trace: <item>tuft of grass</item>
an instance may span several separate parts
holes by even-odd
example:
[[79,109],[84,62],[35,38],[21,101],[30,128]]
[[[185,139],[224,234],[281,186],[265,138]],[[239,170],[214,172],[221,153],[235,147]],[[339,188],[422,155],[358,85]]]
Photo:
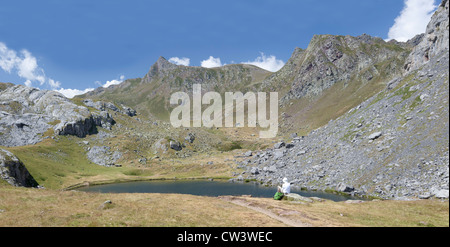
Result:
[[238,149],[242,149],[241,143],[238,141],[229,141],[231,142],[227,142],[217,145],[217,150],[226,152]]
[[72,184],[79,182],[77,178],[82,178],[88,176],[108,176],[119,172],[113,168],[104,167],[91,163],[84,154],[86,151],[75,142],[81,138],[66,136],[58,136],[57,140],[47,139],[37,144],[29,146],[10,147],[6,148],[17,156],[25,165],[31,174],[39,184],[47,188],[59,189]]

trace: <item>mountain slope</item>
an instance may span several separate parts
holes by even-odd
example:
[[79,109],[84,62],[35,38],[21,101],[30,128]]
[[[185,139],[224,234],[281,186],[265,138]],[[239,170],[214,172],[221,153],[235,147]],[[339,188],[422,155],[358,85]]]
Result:
[[[448,34],[449,30],[448,19],[448,1],[443,1],[439,8],[430,21],[425,36],[406,60],[415,62],[416,70],[409,70],[407,74],[391,81],[383,90],[335,120],[313,131],[306,137],[293,139],[293,146],[289,149],[270,149],[262,151],[250,160],[246,174],[253,174],[249,177],[268,183],[279,183],[283,177],[288,177],[295,185],[311,189],[330,190],[361,195],[367,195],[385,198],[397,198],[414,197],[427,198],[431,197],[448,198],[449,194],[449,62]],[[447,38],[440,43],[430,42],[429,34]],[[433,55],[424,60],[421,51],[433,49]],[[406,62],[404,68],[410,68]]]
[[325,124],[331,119],[335,119],[341,115],[383,89],[389,81],[401,75],[403,71],[403,65],[412,48],[411,43],[387,42],[381,39],[364,34],[359,37],[327,35],[315,35],[305,51],[297,47],[291,57],[283,68],[263,81],[263,91],[272,90],[281,92],[280,101],[282,108],[279,112],[284,112],[281,129],[287,132],[298,132],[305,135],[310,131]]
[[101,88],[78,97],[97,99],[103,99],[128,105],[132,107],[145,116],[157,117],[157,119],[168,120],[170,111],[172,108],[169,103],[170,96],[172,93],[180,91],[192,94],[192,84],[202,84],[202,92],[212,91],[223,93],[227,91],[246,91],[254,85],[260,82],[271,73],[252,65],[240,64],[228,65],[216,68],[192,67],[172,64],[162,57],[160,57],[143,78],[139,78],[127,80],[120,84],[105,89]]

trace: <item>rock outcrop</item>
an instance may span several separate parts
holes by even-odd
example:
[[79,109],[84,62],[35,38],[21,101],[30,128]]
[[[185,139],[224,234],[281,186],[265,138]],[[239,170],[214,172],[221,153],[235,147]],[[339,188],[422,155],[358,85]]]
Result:
[[87,153],[87,158],[94,163],[99,165],[108,167],[115,166],[115,162],[116,162],[122,157],[122,153],[118,151],[111,151],[111,148],[107,146],[92,146]]
[[[103,108],[99,108],[98,111],[91,111],[85,106],[75,104],[58,92],[45,90],[40,90],[20,85],[2,84],[4,89],[0,91],[0,145],[7,146],[18,146],[34,144],[41,141],[44,133],[51,129],[55,134],[64,135],[74,135],[80,137],[97,133],[97,127],[102,127],[110,130],[115,121],[104,106],[111,106],[111,103],[104,103]],[[132,109],[125,108],[120,111],[128,115],[134,115]]]
[[314,35],[306,50],[296,48],[291,57],[282,69],[270,76],[262,82],[263,88],[281,90],[279,89],[288,86],[288,93],[282,96],[280,102],[285,105],[290,100],[305,97],[312,97],[320,95],[326,89],[340,82],[349,83],[352,81],[367,83],[373,80],[390,80],[401,75],[404,62],[411,50],[412,46],[406,43],[390,42],[386,42],[381,39],[364,34],[356,37],[349,36],[323,35]]
[[404,67],[405,71],[413,71],[419,68],[426,63],[430,61],[430,59],[437,57],[441,52],[446,51],[448,52],[449,46],[449,0],[443,0],[439,6],[437,11],[433,15],[431,20],[427,26],[425,33],[421,38],[421,42],[415,46]]
[[38,184],[28,171],[21,161],[14,155],[10,152],[4,149],[0,149],[0,178],[6,181],[10,184],[14,186],[34,187],[38,187]]

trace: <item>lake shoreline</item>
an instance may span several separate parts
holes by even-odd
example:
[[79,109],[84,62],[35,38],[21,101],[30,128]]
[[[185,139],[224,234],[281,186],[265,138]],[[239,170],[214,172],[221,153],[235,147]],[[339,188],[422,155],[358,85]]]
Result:
[[[232,180],[221,177],[217,178],[205,177],[191,177],[189,178],[155,178],[145,179],[123,180],[118,182],[112,181],[102,181],[94,183],[81,183],[69,188],[71,190],[79,189],[79,191],[87,192],[110,193],[159,193],[186,194],[215,197],[229,195],[240,196],[245,195],[249,195],[253,197],[257,197],[272,198],[277,189],[276,185],[269,185],[254,181],[247,180],[241,181]],[[305,190],[294,186],[291,190],[292,194],[298,194],[304,197],[318,197],[327,200],[335,201],[358,200],[368,201],[368,199],[345,194],[316,190],[318,191]]]

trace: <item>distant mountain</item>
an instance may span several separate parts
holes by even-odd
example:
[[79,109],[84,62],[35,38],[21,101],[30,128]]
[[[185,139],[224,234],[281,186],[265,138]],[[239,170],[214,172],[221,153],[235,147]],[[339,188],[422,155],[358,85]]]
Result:
[[[409,43],[389,42],[365,34],[357,37],[328,35],[315,35],[306,50],[296,48],[291,57],[279,72],[272,73],[251,65],[237,64],[214,68],[192,67],[172,64],[161,56],[143,78],[130,79],[108,88],[100,88],[79,97],[97,100],[102,99],[131,106],[143,114],[167,121],[170,111],[169,98],[172,93],[178,91],[190,92],[194,83],[202,84],[203,91],[215,91],[221,93],[228,91],[250,91],[279,92],[280,103],[284,114],[281,119],[283,130],[288,131],[299,130],[305,133],[326,123],[330,120],[334,119],[378,92],[392,79],[401,75],[406,58],[412,50],[413,45]],[[319,117],[313,115],[322,112]]]
[[209,91],[213,91],[221,93],[228,91],[247,91],[262,82],[271,72],[265,70],[252,65],[242,64],[225,65],[221,67],[213,68],[193,67],[173,64],[167,61],[164,57],[160,57],[143,78],[130,79],[108,88],[100,88],[79,97],[84,98],[103,99],[115,102],[119,102],[132,107],[144,115],[151,116],[164,120],[168,120],[171,107],[169,103],[170,95],[174,92],[180,91],[192,93],[192,84],[201,84],[204,92]]

